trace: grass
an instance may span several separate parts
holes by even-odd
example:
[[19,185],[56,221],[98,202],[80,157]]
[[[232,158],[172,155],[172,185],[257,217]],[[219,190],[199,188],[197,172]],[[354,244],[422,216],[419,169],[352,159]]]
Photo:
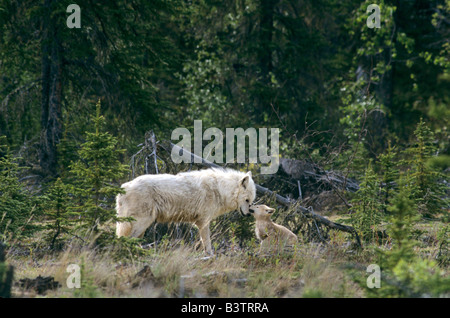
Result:
[[[7,261],[15,267],[16,274],[15,281],[25,277],[52,276],[62,285],[59,289],[47,292],[44,297],[301,297],[313,290],[318,291],[322,297],[363,297],[362,289],[345,277],[345,273],[341,267],[347,261],[337,259],[338,255],[330,248],[311,244],[302,246],[293,254],[267,256],[254,255],[246,251],[237,251],[208,258],[190,246],[167,247],[134,260],[122,262],[117,260],[107,253],[97,253],[93,250],[85,249],[74,249],[63,252],[58,255],[45,256],[37,261],[32,260],[27,256],[10,257]],[[65,283],[69,274],[66,270],[70,264],[77,264],[83,268],[81,276],[82,289],[69,289]],[[31,297],[38,296],[35,292],[22,290],[16,286],[13,290],[13,297]],[[147,265],[150,269],[150,274],[142,276],[137,274]]]
[[[366,297],[365,287],[355,281],[365,281],[368,276],[366,270],[368,265],[379,262],[375,248],[389,248],[389,244],[373,246],[367,246],[362,250],[357,250],[347,241],[347,237],[342,232],[332,232],[329,244],[301,243],[292,251],[276,255],[258,255],[258,244],[253,243],[244,248],[232,245],[227,249],[223,249],[213,257],[207,257],[192,243],[188,244],[166,238],[163,242],[139,255],[131,253],[126,257],[120,256],[115,248],[104,250],[74,245],[58,253],[23,251],[19,253],[17,249],[11,249],[6,261],[15,267],[15,283],[24,278],[34,278],[38,276],[51,276],[62,285],[59,289],[47,291],[44,295],[37,295],[34,291],[24,290],[16,285],[12,289],[13,297],[222,297]],[[425,259],[434,259],[438,252],[437,234],[442,225],[435,222],[423,222],[417,225],[417,239],[419,243],[415,251]],[[71,264],[80,265],[82,286],[79,290],[67,288],[66,281],[70,274],[66,268]]]
[[[18,261],[13,263],[20,275],[16,278],[43,276],[54,276],[63,286],[56,291],[49,291],[46,297],[161,297],[271,297],[282,296],[297,283],[299,275],[289,262],[269,260],[253,260],[245,254],[236,254],[232,256],[221,255],[213,259],[204,259],[197,253],[186,248],[177,248],[171,251],[167,251],[155,259],[150,258],[127,264],[120,264],[105,256],[98,256],[86,251],[80,252],[65,253],[58,262],[43,261],[38,265]],[[64,270],[70,264],[82,261],[86,269],[82,274],[82,279],[86,284],[79,290],[71,290],[65,287],[64,283],[68,275]],[[136,275],[146,264],[150,264],[152,276],[140,277]],[[27,295],[16,289],[12,291],[15,296],[35,296],[31,293]],[[272,270],[268,271],[268,265]]]

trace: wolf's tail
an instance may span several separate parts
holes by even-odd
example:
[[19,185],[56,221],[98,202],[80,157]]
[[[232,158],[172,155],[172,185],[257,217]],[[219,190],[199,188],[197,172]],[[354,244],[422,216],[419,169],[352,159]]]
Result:
[[[129,236],[131,232],[132,227],[130,223],[128,222],[117,222],[116,225],[116,233],[117,237],[125,236]],[[117,216],[120,217],[125,217],[125,211],[123,211],[124,208],[122,200],[124,199],[122,194],[118,194],[116,197],[116,206]]]

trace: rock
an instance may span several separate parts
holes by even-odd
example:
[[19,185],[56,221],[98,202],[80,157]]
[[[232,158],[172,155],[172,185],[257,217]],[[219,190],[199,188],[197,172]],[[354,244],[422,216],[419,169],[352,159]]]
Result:
[[155,277],[151,270],[151,269],[149,265],[145,265],[140,271],[136,273],[132,280],[130,281],[132,288],[134,288],[147,284],[155,285]]

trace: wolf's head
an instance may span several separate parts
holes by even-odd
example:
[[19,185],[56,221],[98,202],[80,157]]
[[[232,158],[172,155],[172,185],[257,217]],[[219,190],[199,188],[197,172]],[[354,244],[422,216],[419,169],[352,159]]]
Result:
[[256,219],[266,220],[270,219],[271,214],[276,210],[265,205],[254,205],[249,208],[250,213],[252,213]]
[[238,207],[241,214],[249,217],[250,213],[249,209],[256,197],[256,189],[253,179],[252,181],[252,176],[251,172],[247,172],[245,176],[239,181],[239,189],[237,201],[238,201]]

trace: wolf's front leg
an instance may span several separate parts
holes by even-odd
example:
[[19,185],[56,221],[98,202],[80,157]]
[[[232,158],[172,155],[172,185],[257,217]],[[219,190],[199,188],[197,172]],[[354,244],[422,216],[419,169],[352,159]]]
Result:
[[209,222],[205,224],[195,224],[198,226],[201,239],[205,252],[210,255],[213,255],[210,236]]

